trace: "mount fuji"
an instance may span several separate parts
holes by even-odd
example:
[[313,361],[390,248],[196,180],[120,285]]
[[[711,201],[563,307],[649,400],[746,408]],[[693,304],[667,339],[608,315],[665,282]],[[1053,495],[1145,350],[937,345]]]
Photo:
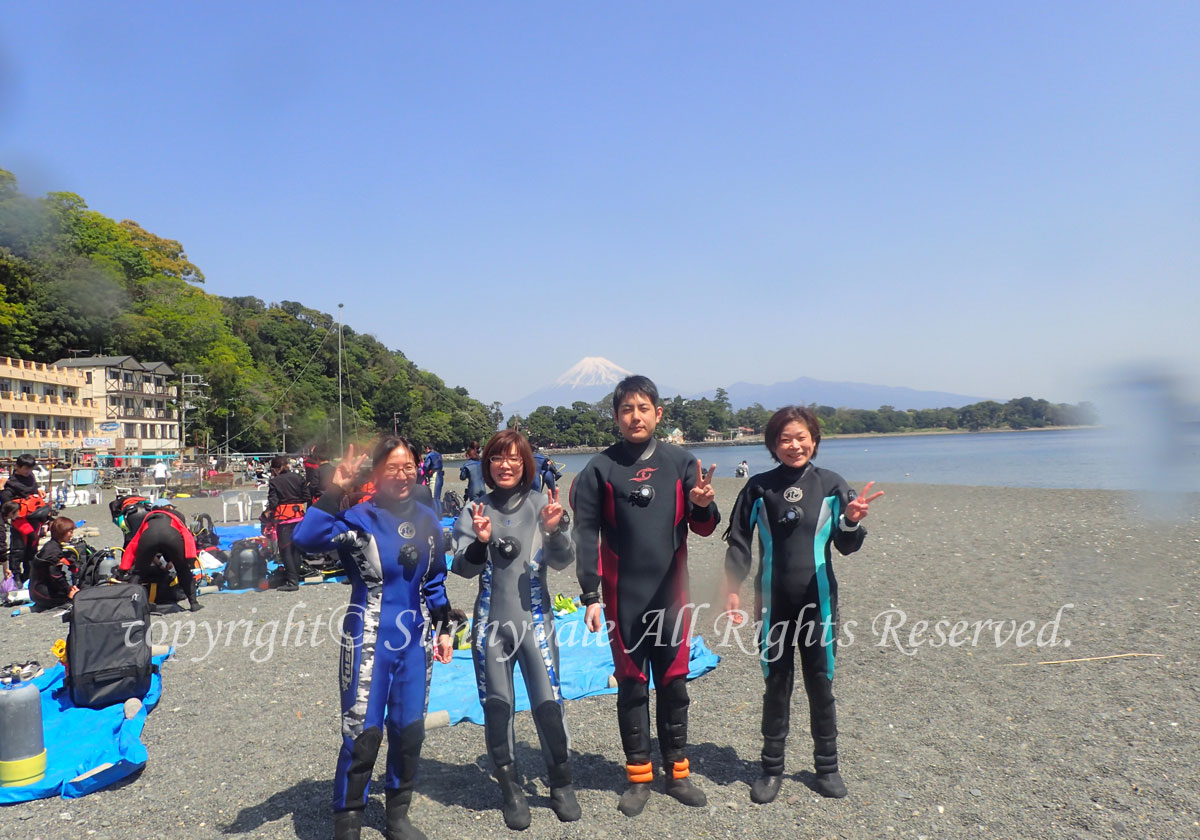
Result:
[[630,371],[603,357],[593,356],[584,358],[557,377],[552,384],[545,386],[522,398],[504,406],[505,418],[514,414],[527,414],[542,406],[568,406],[577,401],[594,403],[609,395],[619,381],[629,375]]

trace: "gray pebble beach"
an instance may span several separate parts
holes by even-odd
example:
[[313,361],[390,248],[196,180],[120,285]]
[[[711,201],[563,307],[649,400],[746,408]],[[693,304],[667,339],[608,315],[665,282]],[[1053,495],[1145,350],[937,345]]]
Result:
[[[690,539],[693,600],[708,604],[694,628],[723,659],[718,669],[691,683],[690,761],[694,780],[708,793],[709,807],[691,810],[658,792],[640,817],[628,820],[615,809],[625,781],[612,695],[567,702],[582,821],[562,825],[549,809],[544,769],[529,712],[517,714],[518,759],[534,813],[529,837],[627,838],[718,837],[936,838],[1193,837],[1200,835],[1200,765],[1196,730],[1200,710],[1200,499],[1192,497],[1168,518],[1155,518],[1152,505],[1115,492],[990,488],[896,484],[871,508],[866,545],[856,556],[835,558],[843,628],[836,672],[842,773],[851,792],[844,800],[823,800],[810,789],[812,754],[802,685],[795,693],[784,788],[774,804],[752,805],[748,786],[758,773],[762,677],[750,629],[728,635],[717,606],[724,551],[718,536]],[[150,758],[144,772],[117,786],[77,800],[43,800],[0,808],[4,838],[330,837],[331,778],[338,745],[337,644],[328,624],[348,602],[348,588],[329,583],[292,593],[204,596],[197,622],[252,621],[248,647],[243,624],[227,646],[199,634],[164,667],[164,693],[143,734]],[[412,819],[432,838],[506,836],[479,726],[465,723],[427,733]],[[51,662],[50,648],[66,627],[50,615],[0,616],[0,658]],[[380,837],[384,823],[381,750],[363,837]],[[100,546],[120,540],[105,507],[70,508],[69,514],[101,528]],[[470,613],[476,582],[450,577],[451,604]],[[742,480],[717,478],[718,502],[726,518]],[[188,624],[187,612],[158,620],[157,641]],[[552,574],[553,591],[579,594],[572,569]],[[213,499],[179,500],[183,511],[221,514]],[[1054,640],[1054,646],[1018,645],[1011,620],[1027,625],[1020,638]],[[1041,662],[1133,653],[1151,655],[1048,665]],[[256,643],[270,632],[279,623],[273,651]],[[306,629],[282,642],[288,620]],[[749,580],[742,588],[743,605],[753,603]],[[985,620],[1006,624],[975,630]]]

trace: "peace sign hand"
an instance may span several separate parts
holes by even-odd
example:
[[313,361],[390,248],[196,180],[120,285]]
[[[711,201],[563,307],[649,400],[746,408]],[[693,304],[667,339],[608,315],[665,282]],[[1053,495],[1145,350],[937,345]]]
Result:
[[367,456],[365,452],[356,457],[354,444],[350,443],[344,456],[335,469],[330,481],[345,491],[349,491],[356,481],[359,469]]
[[547,487],[547,504],[541,509],[541,521],[543,530],[548,534],[555,532],[561,523],[563,514],[563,508],[559,502],[559,492],[556,488],[552,490]]
[[472,507],[471,511],[473,527],[477,540],[486,543],[490,542],[492,529],[492,524],[489,517],[484,514],[484,505],[480,503],[475,503]]
[[698,475],[696,484],[689,493],[689,498],[693,505],[699,507],[707,507],[715,500],[715,491],[711,484],[711,479],[716,467],[714,463],[707,472],[705,472],[701,461],[697,459],[697,467]]
[[858,523],[868,515],[869,503],[885,495],[883,490],[869,495],[868,494],[875,481],[870,481],[864,488],[861,494],[848,503],[844,516],[850,523]]

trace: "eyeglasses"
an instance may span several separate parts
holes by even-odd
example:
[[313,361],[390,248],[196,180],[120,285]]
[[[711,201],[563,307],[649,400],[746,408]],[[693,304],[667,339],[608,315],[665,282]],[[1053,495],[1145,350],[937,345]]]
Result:
[[494,455],[489,458],[490,464],[499,466],[506,463],[513,466],[521,465],[524,459],[518,454],[511,455]]
[[415,475],[417,472],[417,467],[413,464],[409,464],[401,467],[388,467],[383,470],[382,475],[386,478],[394,478],[402,474]]

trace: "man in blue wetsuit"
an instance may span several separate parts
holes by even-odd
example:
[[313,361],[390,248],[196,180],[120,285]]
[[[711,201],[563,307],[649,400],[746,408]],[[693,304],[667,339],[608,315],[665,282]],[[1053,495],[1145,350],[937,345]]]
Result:
[[424,448],[425,453],[421,468],[424,483],[427,484],[432,494],[435,512],[440,518],[441,514],[441,499],[443,483],[443,459],[441,454],[434,450],[427,443]]
[[471,441],[466,448],[466,461],[460,470],[459,479],[468,482],[464,494],[464,504],[474,501],[485,495],[488,491],[483,475],[478,441]]
[[557,468],[552,460],[539,451],[535,451],[533,456],[535,462],[536,476],[533,490],[540,492],[544,489],[548,489],[553,493],[557,488],[557,482],[561,477],[561,473]]
[[[343,622],[340,676],[343,739],[334,782],[335,840],[359,839],[372,769],[386,728],[388,738],[386,792],[387,833],[390,840],[425,838],[407,819],[421,747],[432,659],[449,663],[453,644],[447,628],[450,608],[445,589],[446,569],[440,523],[432,510],[414,500],[417,465],[416,449],[403,438],[386,437],[374,448],[372,476],[375,492],[369,499],[342,511],[347,490],[356,484],[358,469],[365,456],[355,458],[353,445],[331,478],[331,485],[292,533],[295,544],[309,554],[338,550],[352,583],[351,604]],[[430,638],[437,640],[435,653]]]

